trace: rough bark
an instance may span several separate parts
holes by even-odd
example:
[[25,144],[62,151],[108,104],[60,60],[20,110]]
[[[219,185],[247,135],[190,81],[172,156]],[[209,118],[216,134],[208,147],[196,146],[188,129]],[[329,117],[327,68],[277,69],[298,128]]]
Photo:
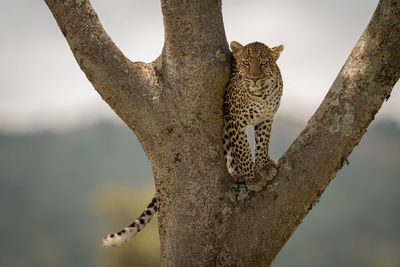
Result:
[[280,167],[276,178],[261,193],[249,193],[244,186],[236,185],[226,171],[221,143],[222,125],[222,101],[224,88],[229,78],[230,58],[222,21],[221,2],[217,0],[194,1],[161,0],[165,31],[165,42],[163,52],[157,60],[149,64],[129,61],[113,43],[102,27],[95,12],[87,0],[45,0],[67,40],[78,63],[101,96],[137,135],[151,163],[160,205],[159,221],[162,266],[265,266],[269,265],[308,212],[318,200],[324,190],[363,135],[400,75],[400,0],[381,0],[369,24],[342,69],[321,105],[302,132],[279,161]]

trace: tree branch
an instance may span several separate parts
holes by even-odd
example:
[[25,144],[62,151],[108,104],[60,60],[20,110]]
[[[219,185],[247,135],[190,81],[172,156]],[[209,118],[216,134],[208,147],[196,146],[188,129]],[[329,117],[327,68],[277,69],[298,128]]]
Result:
[[153,64],[147,64],[139,62],[132,62],[127,58],[122,53],[107,34],[101,24],[96,13],[88,0],[71,0],[67,1],[55,0],[44,0],[53,14],[63,34],[67,40],[77,62],[82,70],[98,92],[102,97],[125,122],[133,129],[141,129],[137,124],[144,121],[146,116],[153,113],[150,112],[151,106],[151,100],[155,93],[157,86],[156,76],[154,72]]
[[247,250],[251,252],[234,260],[239,265],[261,266],[269,265],[294,231],[314,205],[353,149],[357,145],[365,131],[400,76],[400,0],[381,0],[371,20],[319,108],[310,120],[307,126],[293,143],[280,160],[280,168],[277,176],[264,192],[253,195],[245,204],[230,204],[232,209],[238,212],[232,216],[230,225],[237,229],[229,233],[229,241],[227,247],[234,246],[236,250]]

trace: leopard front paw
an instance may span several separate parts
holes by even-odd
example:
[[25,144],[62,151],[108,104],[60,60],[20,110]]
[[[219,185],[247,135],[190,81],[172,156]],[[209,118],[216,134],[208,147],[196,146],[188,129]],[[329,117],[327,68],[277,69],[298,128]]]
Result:
[[244,180],[243,176],[239,173],[231,173],[230,175],[232,176],[233,180],[237,183],[243,183],[244,181]]
[[247,186],[248,190],[255,192],[259,192],[266,187],[267,183],[267,180],[266,180],[261,177],[257,175],[258,176],[246,179],[245,180],[246,188]]
[[267,183],[272,180],[273,180],[277,173],[279,165],[275,160],[270,159],[267,163],[260,167],[256,165],[255,169],[254,173],[255,173],[254,177],[250,177],[245,179],[245,182],[247,187],[250,191],[259,192],[266,187]]
[[255,170],[256,176],[261,178],[267,181],[267,182],[273,180],[273,179],[276,175],[278,170],[279,164],[278,162],[272,159],[269,159],[265,165],[264,163],[261,167],[257,165]]

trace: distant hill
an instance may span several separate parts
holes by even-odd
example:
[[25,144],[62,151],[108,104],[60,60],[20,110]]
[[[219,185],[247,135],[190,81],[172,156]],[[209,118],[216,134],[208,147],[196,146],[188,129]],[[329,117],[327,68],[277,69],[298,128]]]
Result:
[[[1,266],[105,266],[103,254],[107,254],[99,249],[99,240],[106,231],[107,217],[100,211],[117,196],[112,192],[120,192],[115,188],[125,188],[127,192],[138,190],[144,186],[152,183],[152,176],[148,161],[136,138],[128,128],[109,122],[103,122],[90,127],[72,130],[62,134],[47,132],[20,135],[0,134],[0,232]],[[350,165],[343,168],[327,188],[320,201],[313,209],[278,256],[272,266],[400,266],[400,165],[400,129],[392,122],[382,121],[373,124],[349,158]],[[291,119],[281,116],[275,120],[271,142],[271,153],[276,159],[285,151],[304,126]],[[109,188],[110,194],[105,202],[94,200],[99,196],[103,199]],[[140,196],[140,201],[146,203],[145,196]],[[93,205],[93,201],[104,204],[99,206]],[[124,208],[131,203],[123,203]]]

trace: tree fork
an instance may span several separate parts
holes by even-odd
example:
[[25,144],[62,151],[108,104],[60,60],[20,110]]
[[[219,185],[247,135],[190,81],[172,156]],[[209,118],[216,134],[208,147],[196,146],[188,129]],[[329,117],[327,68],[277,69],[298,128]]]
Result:
[[400,72],[400,0],[381,0],[369,24],[359,40],[322,103],[305,128],[279,161],[280,167],[276,178],[260,193],[249,193],[245,187],[236,185],[227,173],[223,159],[222,140],[222,104],[223,92],[229,77],[230,67],[230,56],[222,22],[221,1],[217,0],[194,1],[161,0],[166,41],[161,56],[152,63],[132,62],[124,56],[105,32],[88,0],[45,0],[68,42],[79,65],[101,96],[137,135],[151,163],[160,205],[159,222],[162,266],[268,266],[321,195],[361,137],[399,78]]

